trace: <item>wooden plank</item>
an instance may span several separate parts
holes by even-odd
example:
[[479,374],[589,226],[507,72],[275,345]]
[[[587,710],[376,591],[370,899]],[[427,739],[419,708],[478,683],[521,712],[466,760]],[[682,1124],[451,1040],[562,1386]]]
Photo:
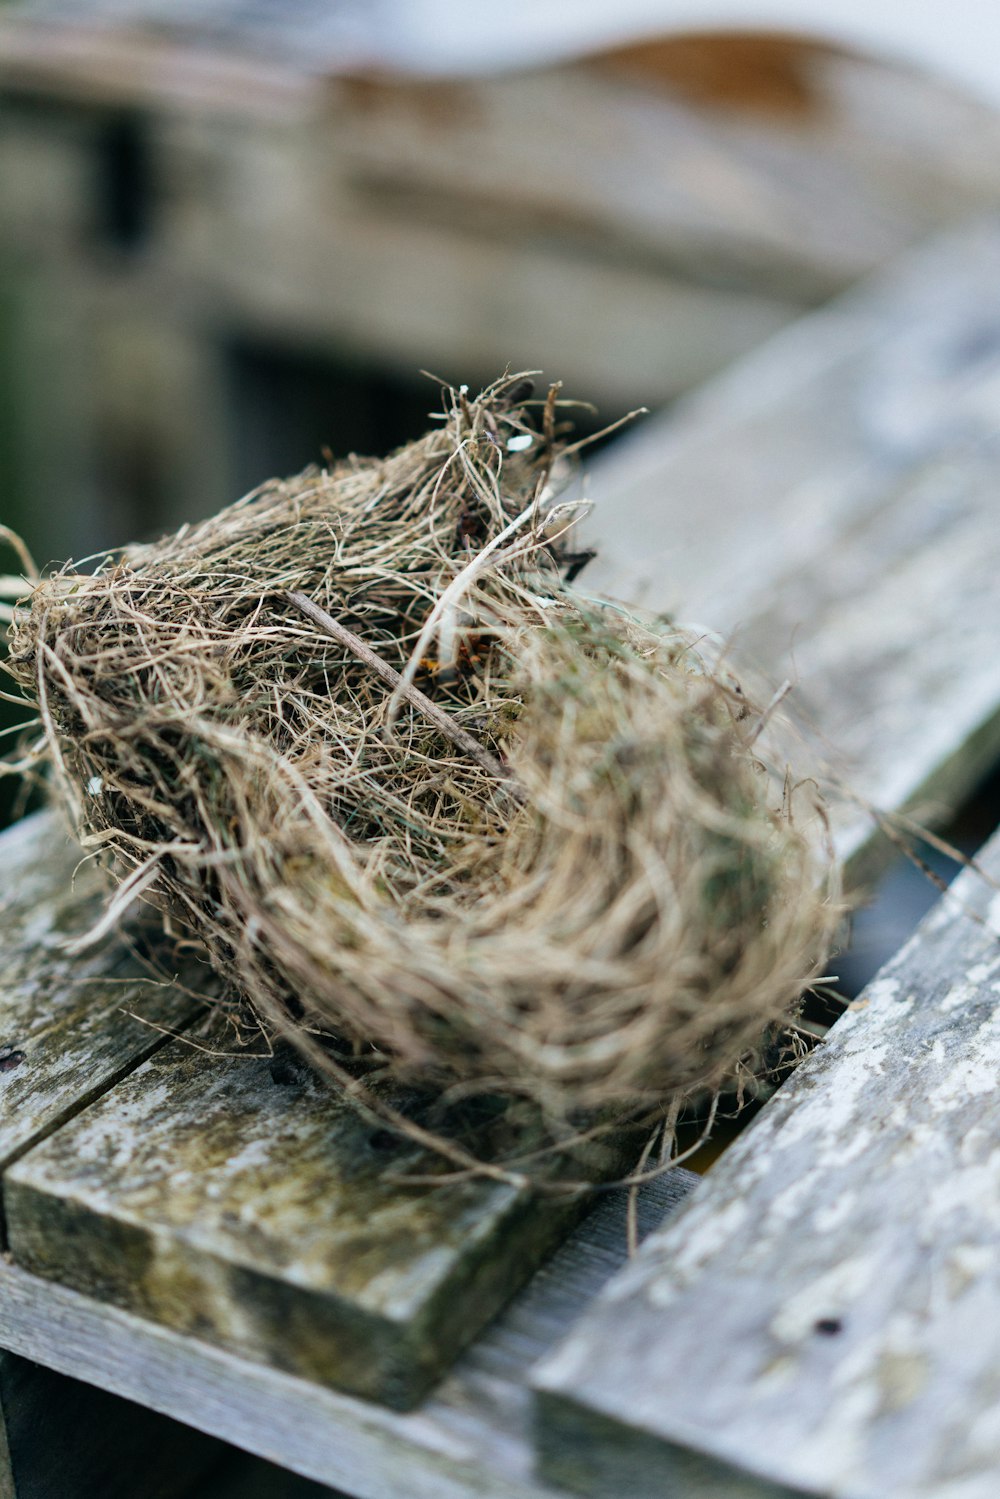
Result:
[[[218,1016],[193,1046],[181,1040],[163,1050],[4,1174],[3,1193],[9,1244],[18,1263],[37,1273],[308,1377],[404,1408],[411,1405],[565,1234],[584,1206],[580,1198],[547,1196],[483,1179],[434,1188],[400,1186],[398,1175],[434,1169],[436,1162],[365,1119],[289,1049],[268,1057],[258,1046],[237,1054],[226,1018]],[[590,1167],[611,1176],[628,1164],[619,1145],[594,1151]]]
[[[401,370],[411,378],[428,366],[456,380],[490,380],[508,363],[532,368],[541,361],[591,398],[619,406],[664,399],[696,383],[798,316],[802,300],[780,286],[704,284],[676,267],[669,252],[638,248],[627,233],[614,240],[602,229],[524,224],[502,196],[494,207],[413,208],[390,184],[374,185],[345,152],[344,122],[340,115],[279,126],[255,119],[241,127],[170,111],[149,121],[150,152],[171,192],[151,226],[151,253],[132,262],[127,284],[100,253],[81,260],[80,239],[94,247],[96,132],[60,115],[20,110],[0,97],[0,140],[10,161],[10,195],[0,227],[0,245],[15,263],[29,261],[36,281],[52,280],[51,300],[78,299],[93,282],[103,283],[106,302],[131,304],[132,320],[159,324],[158,341],[169,347],[180,333],[204,340],[207,350],[233,335]],[[586,319],[565,319],[558,310],[571,300],[589,308]],[[57,327],[43,330],[54,343],[76,336]],[[669,338],[649,338],[653,325],[671,329]],[[232,191],[205,191],[209,182],[230,183]]]
[[995,219],[983,219],[920,246],[827,307],[801,319],[664,415],[647,418],[587,464],[587,488],[597,503],[592,522],[602,553],[586,570],[587,584],[653,607],[668,607],[720,621],[724,631],[745,620],[798,562],[827,554],[847,516],[861,516],[891,498],[892,486],[938,452],[987,446],[995,429],[989,398],[1000,333],[988,294],[996,273],[1000,236]]
[[217,1469],[224,1452],[217,1442],[178,1424],[78,1381],[52,1372],[24,1358],[0,1350],[0,1499],[138,1499],[187,1499],[191,1486]]
[[[80,865],[81,851],[67,839],[53,814],[37,814],[0,835],[0,1171],[162,1046],[164,1037],[151,1026],[180,1027],[189,1021],[196,1007],[185,995],[154,980],[123,937],[108,940],[90,954],[70,956],[65,942],[87,930],[99,914],[103,885],[93,865]],[[143,1017],[147,1025],[125,1014],[126,1010]]]
[[[690,1208],[647,1243],[634,1264],[610,1285],[538,1375],[546,1472],[585,1492],[597,1492],[586,1476],[595,1441],[590,1422],[612,1423],[619,1461],[658,1443],[658,1474],[670,1471],[688,1448],[811,1493],[920,1499],[991,1499],[1000,1489],[1000,1427],[997,1420],[996,1328],[1000,1323],[1000,1120],[991,1104],[1000,1065],[1000,889],[968,871],[745,1134],[713,1170]],[[994,883],[1000,878],[999,835],[981,857]],[[630,1496],[662,1492],[633,1473]]]
[[[865,287],[783,333],[665,420],[651,421],[592,464],[587,488],[598,504],[592,526],[602,553],[584,576],[589,586],[703,623],[731,640],[733,653],[795,683],[793,702],[801,719],[818,726],[821,754],[858,793],[887,808],[959,800],[1000,755],[1000,660],[994,646],[1000,630],[1000,528],[996,526],[995,456],[1000,438],[1000,333],[994,291],[1000,271],[1000,229],[990,221],[926,246]],[[848,816],[841,826],[841,849],[855,855],[871,834],[867,819]]]
[[[903,81],[898,103],[913,127],[894,135],[870,70],[841,63],[817,89],[817,127],[707,111],[594,64],[480,81],[331,86],[329,115],[297,130],[204,128],[171,121],[161,131],[176,187],[170,249],[192,284],[244,319],[313,340],[332,337],[411,369],[421,363],[470,382],[499,363],[537,364],[599,402],[660,402],[717,371],[802,310],[946,223],[988,208],[1000,198],[997,153],[979,149],[997,127],[987,112],[972,109],[981,125],[958,126],[963,106]],[[198,185],[208,179],[239,181],[240,193],[206,195]],[[587,316],[568,320],[559,311],[569,302],[587,308]],[[935,156],[945,136],[954,146]]]
[[[0,1262],[0,1340],[22,1354],[133,1399],[317,1481],[331,1484],[361,1499],[559,1499],[563,1491],[535,1479],[527,1369],[563,1336],[577,1314],[626,1259],[624,1192],[602,1195],[591,1213],[504,1312],[459,1360],[445,1381],[417,1411],[406,1415],[302,1380],[25,1273],[11,1264]],[[650,1231],[681,1203],[699,1179],[680,1168],[639,1193],[639,1232]]]
[[[37,814],[0,836],[0,1171],[164,1044],[160,1032],[122,1012],[128,1010],[157,1026],[183,1027],[196,1009],[186,996],[155,981],[122,938],[111,939],[85,957],[69,955],[65,943],[90,927],[99,911],[104,885],[93,865],[80,866],[81,855],[53,814]],[[125,1411],[120,1404],[0,1351],[0,1494],[5,1499],[86,1499],[97,1493],[132,1498],[145,1471],[143,1493],[179,1494],[209,1461],[205,1445],[174,1436],[175,1458],[154,1481],[148,1467],[155,1455],[157,1426],[143,1412]],[[176,1488],[164,1475],[176,1473]]]
[[[1000,747],[1000,675],[994,644],[1000,627],[1000,539],[995,520],[995,455],[1000,434],[992,393],[1000,380],[1000,326],[986,314],[1000,262],[1000,234],[989,224],[922,251],[879,283],[798,325],[690,404],[669,429],[649,429],[622,446],[623,465],[596,464],[592,482],[622,486],[609,500],[617,558],[595,568],[595,583],[621,587],[738,632],[737,649],[799,679],[797,694],[838,751],[850,782],[882,805],[958,799],[996,758]],[[910,1069],[897,1078],[890,1063],[898,1041],[875,986],[864,1043],[888,1059],[854,1112],[851,1078],[835,1062],[855,1031],[838,1024],[828,1045],[768,1107],[761,1122],[709,1177],[697,1219],[643,1263],[694,1265],[682,1296],[656,1314],[650,1280],[623,1278],[616,1300],[582,1319],[577,1335],[539,1377],[546,1470],[586,1490],[610,1491],[632,1464],[653,1493],[683,1469],[694,1492],[718,1493],[718,1462],[743,1463],[772,1479],[822,1492],[888,1495],[893,1448],[874,1416],[859,1441],[885,1442],[887,1468],[868,1484],[822,1456],[818,1435],[812,1468],[764,1398],[763,1343],[811,1235],[814,1276],[850,1260],[843,1238],[817,1232],[840,1153],[848,1171],[872,1173],[872,1151],[857,1158],[860,1119],[909,1119],[895,1092],[926,1096]],[[771,1389],[777,1405],[789,1370],[833,1400],[840,1367],[819,1334],[806,1342],[802,1367],[771,1337]],[[898,1222],[900,1266],[913,1266],[905,1242],[936,1256],[930,1228],[895,1210],[895,1178],[881,1153],[882,1170],[858,1201]],[[702,1322],[703,1350],[681,1392],[666,1389],[665,1372],[695,1322],[686,1323],[689,1291]],[[936,1136],[922,1170],[961,1171],[946,1136]],[[756,1437],[735,1416],[727,1427],[711,1387],[717,1379],[721,1396],[760,1418]],[[841,826],[842,849],[856,852],[870,832],[850,817]],[[996,1474],[954,1491],[965,1499],[995,1491]],[[717,1246],[700,1263],[686,1236],[700,1231]],[[741,1280],[726,1242],[738,1230],[748,1278]],[[920,1494],[917,1463],[899,1491]],[[918,1190],[904,1172],[897,1187],[903,1198]],[[691,1416],[696,1389],[704,1399],[704,1420]],[[789,1399],[789,1422],[805,1418],[797,1401]],[[807,1146],[791,1157],[783,1148],[802,1137]],[[942,982],[955,950],[933,971]],[[944,1481],[923,1447],[926,1471]],[[673,558],[679,582],[665,585]]]

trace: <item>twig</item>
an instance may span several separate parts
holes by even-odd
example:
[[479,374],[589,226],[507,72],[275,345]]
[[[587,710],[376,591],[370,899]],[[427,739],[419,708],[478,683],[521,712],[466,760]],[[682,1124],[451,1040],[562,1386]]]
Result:
[[302,592],[288,592],[287,599],[326,633],[345,647],[393,689],[433,723],[447,738],[495,778],[505,783],[511,794],[520,801],[524,799],[524,790],[514,782],[510,771],[472,736],[419,689],[405,682],[401,674],[376,654],[368,644],[336,620]]
[[[0,525],[0,541],[7,543],[17,555],[24,569],[25,575],[33,588],[40,580],[40,571],[25,543],[19,535],[6,525]],[[21,590],[26,593],[31,591],[31,588]]]
[[528,522],[538,515],[539,505],[537,495],[513,520],[496,535],[460,570],[438,597],[420,632],[403,673],[398,676],[388,709],[388,722],[390,726],[394,721],[401,701],[408,697],[419,662],[424,657],[445,613],[487,566],[496,562],[496,552]]
[[793,683],[787,678],[776,691],[767,706],[762,713],[755,727],[746,742],[747,748],[751,747],[758,739],[779,705],[792,690]]

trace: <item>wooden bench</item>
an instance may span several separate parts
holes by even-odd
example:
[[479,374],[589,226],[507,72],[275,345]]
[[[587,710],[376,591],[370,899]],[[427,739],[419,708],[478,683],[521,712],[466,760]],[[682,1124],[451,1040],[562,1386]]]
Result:
[[[0,1455],[0,1495],[48,1492],[25,1451],[25,1360],[131,1400],[361,1499],[555,1499],[559,1494],[747,1496],[784,1493],[989,1499],[1000,1491],[1000,1437],[995,1410],[1000,1368],[1000,1130],[990,1096],[997,1078],[1000,899],[988,880],[969,873],[704,1180],[678,1169],[640,1195],[645,1244],[627,1266],[621,1197],[604,1196],[583,1221],[503,1185],[477,1184],[422,1195],[391,1180],[413,1157],[359,1122],[289,1057],[206,1056],[163,1033],[188,1029],[204,1048],[220,1045],[182,989],[151,982],[123,940],[70,960],[63,941],[94,918],[100,894],[46,814],[10,830],[0,843],[0,1167],[7,1252],[0,1276],[0,1400],[13,1462]],[[724,631],[777,678],[793,675],[802,710],[834,746],[852,785],[883,808],[954,806],[1000,758],[1000,536],[996,497],[1000,447],[1000,227],[988,222],[921,250],[848,297],[787,330],[672,414],[633,433],[592,467],[604,552],[592,586],[614,588]],[[870,878],[890,847],[853,813],[836,832],[854,875]],[[1000,846],[982,860],[1000,878]]]

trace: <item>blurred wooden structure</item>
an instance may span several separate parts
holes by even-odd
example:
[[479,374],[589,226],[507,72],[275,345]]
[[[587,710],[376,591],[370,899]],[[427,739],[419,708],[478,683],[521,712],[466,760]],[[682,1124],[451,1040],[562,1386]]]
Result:
[[[64,937],[93,921],[101,896],[87,878],[69,885],[73,856],[41,816],[2,838],[0,1162],[7,1258],[0,1266],[0,1344],[17,1356],[134,1400],[360,1499],[750,1498],[811,1493],[845,1499],[994,1499],[1000,1480],[995,1394],[1000,1293],[1000,1135],[995,1111],[1000,848],[996,840],[742,1137],[702,1181],[678,1170],[641,1193],[642,1226],[656,1229],[626,1268],[623,1205],[606,1198],[533,1276],[559,1226],[550,1207],[505,1184],[466,1182],[428,1196],[397,1181],[408,1151],[352,1116],[303,1069],[283,1057],[205,1056],[162,1034],[201,1023],[186,990],[151,984],[121,942],[71,962]],[[992,299],[1000,263],[1000,228],[993,222],[929,246],[776,338],[593,468],[618,585],[669,608],[679,587],[691,612],[718,608],[723,628],[738,620],[757,660],[779,674],[794,649],[802,694],[820,732],[846,741],[854,783],[888,809],[959,799],[1000,757],[1000,543],[995,496],[1000,437],[1000,325]],[[873,871],[886,849],[851,817],[837,827],[851,870]],[[0,1444],[0,1491],[35,1499],[38,1476],[5,1468]],[[687,565],[667,589],[661,558],[683,540]],[[526,1280],[489,1328],[482,1323]]]
[[652,39],[521,71],[424,77],[364,20],[365,7],[223,0],[88,0],[70,5],[48,2],[0,11],[0,260],[9,303],[5,355],[15,384],[14,439],[30,537],[46,555],[85,552],[214,508],[273,468],[304,465],[320,447],[375,447],[408,436],[437,397],[418,369],[474,384],[506,366],[540,367],[611,417],[633,405],[661,406],[930,231],[1000,202],[1000,125],[987,109],[910,70],[776,37]]

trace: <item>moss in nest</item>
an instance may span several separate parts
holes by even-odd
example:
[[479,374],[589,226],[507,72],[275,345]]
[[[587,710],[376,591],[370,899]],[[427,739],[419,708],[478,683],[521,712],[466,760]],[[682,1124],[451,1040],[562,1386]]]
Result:
[[[586,598],[566,582],[573,511],[553,497],[552,469],[562,450],[554,396],[541,405],[540,431],[520,385],[501,380],[475,401],[448,391],[440,427],[382,461],[356,459],[264,487],[214,518],[157,543],[106,557],[91,576],[65,569],[44,581],[15,616],[9,669],[40,711],[47,755],[80,837],[176,930],[196,939],[269,1032],[290,1036],[309,1057],[396,1125],[433,1137],[379,1092],[379,1078],[451,1099],[507,1097],[525,1102],[555,1140],[590,1120],[618,1120],[730,1085],[752,1066],[763,1037],[794,1015],[802,990],[822,968],[834,915],[807,806],[795,818],[754,743],[759,717],[689,633]],[[469,1152],[434,1136],[452,1160],[469,1162]]]

